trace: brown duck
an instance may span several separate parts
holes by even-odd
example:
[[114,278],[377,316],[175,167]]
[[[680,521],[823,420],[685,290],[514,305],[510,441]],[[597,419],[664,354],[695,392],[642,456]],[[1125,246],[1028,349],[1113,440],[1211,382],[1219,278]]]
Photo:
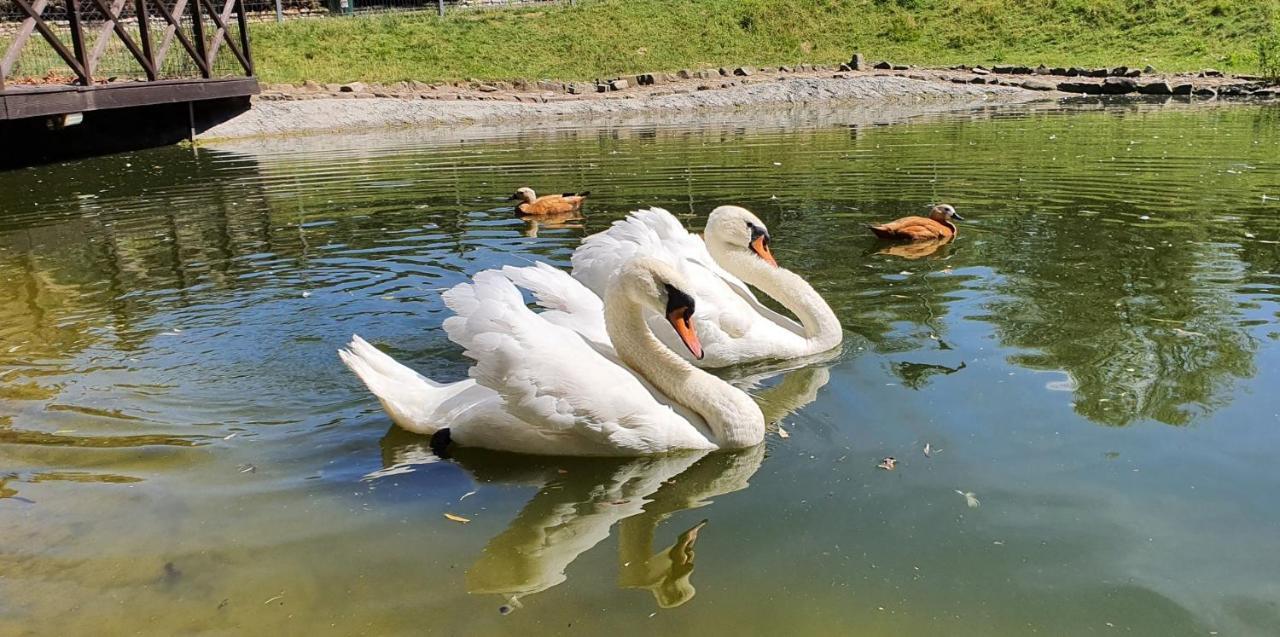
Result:
[[579,211],[590,192],[556,194],[538,197],[530,187],[521,187],[509,199],[521,201],[515,208],[517,213],[527,215],[561,214]]
[[964,220],[951,205],[941,204],[931,208],[929,217],[911,216],[898,219],[884,224],[868,226],[879,238],[917,241],[951,239],[957,234],[957,228],[950,220]]

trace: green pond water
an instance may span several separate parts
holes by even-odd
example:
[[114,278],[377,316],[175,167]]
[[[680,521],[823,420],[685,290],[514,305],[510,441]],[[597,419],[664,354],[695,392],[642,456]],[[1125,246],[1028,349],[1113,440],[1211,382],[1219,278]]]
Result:
[[[0,635],[384,635],[403,634],[1280,635],[1280,109],[1272,107],[1041,106],[977,110],[886,125],[843,124],[838,113],[816,121],[754,123],[749,114],[705,125],[386,133],[144,152],[0,174]],[[534,459],[479,453],[436,459],[424,438],[398,431],[334,353],[355,332],[436,380],[462,379],[469,365],[443,332],[440,291],[485,268],[540,259],[564,266],[579,240],[639,206],[664,205],[696,230],[718,203],[744,204],[769,223],[778,260],[809,278],[834,307],[848,334],[843,348],[823,361],[723,371],[757,397],[788,432],[747,453],[631,460]],[[966,218],[957,240],[931,253],[887,249],[863,225],[921,211],[933,201],[953,203]],[[585,218],[532,225],[513,217],[504,199],[521,184],[547,191],[593,190]],[[894,472],[876,468],[886,455],[900,460]]]

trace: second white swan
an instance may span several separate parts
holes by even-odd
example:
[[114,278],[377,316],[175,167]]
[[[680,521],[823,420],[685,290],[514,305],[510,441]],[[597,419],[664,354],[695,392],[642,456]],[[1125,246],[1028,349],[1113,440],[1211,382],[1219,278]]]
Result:
[[[704,358],[684,357],[699,367],[718,367],[770,359],[800,358],[832,350],[842,342],[843,330],[834,312],[818,292],[799,275],[778,266],[770,249],[770,234],[762,221],[748,210],[737,206],[719,206],[709,214],[704,239],[688,232],[675,217],[661,207],[636,211],[607,230],[586,238],[572,256],[573,277],[597,294],[602,294],[627,260],[640,256],[654,257],[678,270],[689,282],[699,302],[694,321],[703,344]],[[598,334],[602,329],[602,315],[597,305],[568,303],[554,308],[571,315],[579,331]],[[649,322],[655,334],[673,350],[680,351],[678,336],[658,314],[650,314]],[[774,299],[799,319],[799,323],[762,305],[746,285],[750,284]],[[540,296],[557,296],[556,291],[548,291],[517,281]],[[560,293],[571,301],[583,297]]]

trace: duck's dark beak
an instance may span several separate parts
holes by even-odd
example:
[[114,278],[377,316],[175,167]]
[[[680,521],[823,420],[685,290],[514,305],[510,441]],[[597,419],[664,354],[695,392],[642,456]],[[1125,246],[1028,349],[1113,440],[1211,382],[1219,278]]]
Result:
[[951,212],[951,217],[954,219],[963,221],[964,219],[961,215],[955,212]]
[[512,195],[506,200],[511,201],[512,201],[520,199],[520,193],[516,193]]

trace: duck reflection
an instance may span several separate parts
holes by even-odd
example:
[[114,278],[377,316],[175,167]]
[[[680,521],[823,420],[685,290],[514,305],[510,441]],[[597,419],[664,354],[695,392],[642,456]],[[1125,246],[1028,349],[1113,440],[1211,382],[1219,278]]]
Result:
[[[654,551],[655,540],[664,521],[681,511],[706,506],[715,497],[745,489],[765,458],[765,445],[734,452],[705,452],[626,459],[534,457],[460,448],[451,461],[466,469],[478,483],[539,485],[539,489],[505,530],[490,540],[465,577],[469,593],[501,596],[511,608],[521,608],[524,599],[566,581],[566,570],[577,558],[607,538],[618,524],[619,562],[618,584],[621,588],[649,590],[659,608],[672,608],[687,603],[695,594],[692,578],[697,540],[716,527],[705,519],[680,533],[670,545]],[[811,402],[830,378],[826,366],[787,371],[776,384],[758,393],[766,416],[773,422]],[[441,461],[430,449],[428,439],[393,427],[382,440],[384,468],[365,477],[369,479],[413,471],[413,465]],[[757,385],[771,378],[764,374],[748,381]]]
[[936,254],[940,257],[946,256],[949,251],[948,246],[953,242],[953,236],[942,239],[890,245],[877,250],[877,254],[899,257],[910,260],[914,260],[932,256]]
[[561,213],[552,213],[535,216],[527,216],[523,217],[526,227],[523,233],[525,237],[536,238],[540,230],[555,230],[569,228],[582,228],[583,215],[576,211]]
[[7,485],[11,482],[18,483],[24,482],[17,473],[9,473],[0,476],[0,500],[9,499],[28,504],[35,504],[35,501],[18,495],[19,491],[15,488]]

